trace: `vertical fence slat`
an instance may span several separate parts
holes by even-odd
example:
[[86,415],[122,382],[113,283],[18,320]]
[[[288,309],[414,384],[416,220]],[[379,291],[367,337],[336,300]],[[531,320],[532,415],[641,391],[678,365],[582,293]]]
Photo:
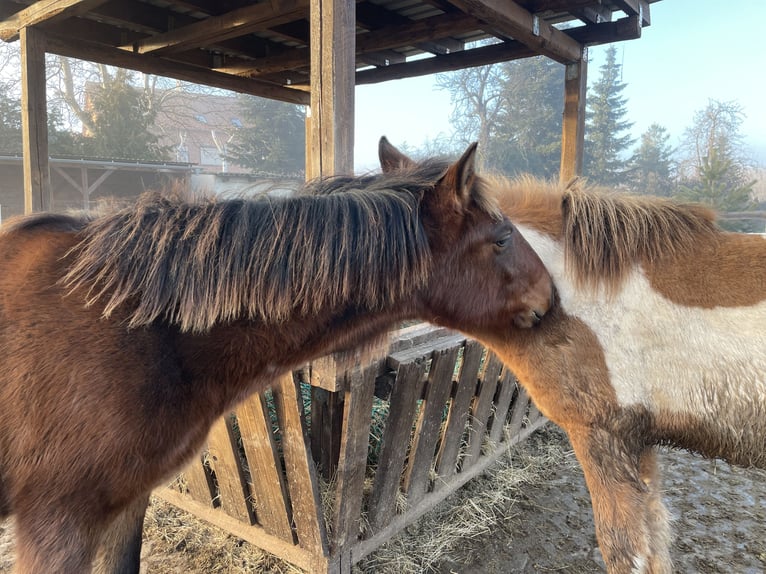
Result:
[[243,446],[248,463],[255,494],[256,519],[267,532],[287,541],[293,540],[286,486],[278,450],[273,433],[272,425],[264,395],[260,393],[256,393],[238,406],[237,415]]
[[434,351],[426,389],[426,394],[416,426],[408,464],[405,474],[404,483],[409,505],[415,505],[427,493],[430,470],[433,464],[435,450],[439,437],[439,431],[442,425],[444,409],[452,387],[452,380],[459,349],[458,345],[450,348]]
[[239,458],[237,443],[232,431],[230,415],[227,414],[217,420],[214,424],[208,437],[210,462],[216,476],[221,507],[229,515],[245,522],[252,523],[253,519],[251,508],[247,500],[249,496],[249,490]]
[[511,416],[508,425],[508,431],[511,438],[520,432],[529,404],[529,398],[526,390],[523,386],[519,386],[511,408]]
[[516,387],[515,376],[506,368],[504,368],[499,383],[499,390],[496,394],[497,398],[495,404],[494,412],[490,426],[490,440],[495,446],[501,442],[510,406]]
[[465,343],[460,374],[457,388],[450,404],[446,428],[437,461],[437,472],[440,478],[435,485],[435,489],[442,488],[446,481],[456,473],[459,453],[472,399],[476,391],[481,360],[484,354],[484,347],[476,341],[470,340]]
[[375,476],[373,489],[368,506],[370,524],[374,532],[388,524],[396,511],[395,501],[401,478],[402,471],[409,444],[409,440],[418,397],[421,392],[421,381],[426,369],[426,360],[421,359],[400,364],[389,404],[389,414],[384,431],[378,465]]
[[344,412],[341,437],[340,454],[338,461],[337,474],[338,479],[335,494],[334,541],[333,548],[341,548],[357,537],[360,531],[361,510],[366,469],[375,381],[378,365],[371,365],[364,369],[357,369],[348,375],[344,404]]
[[480,456],[488,420],[491,413],[492,402],[497,386],[502,364],[494,354],[489,353],[486,358],[486,362],[480,386],[479,393],[474,399],[471,414],[470,428],[468,435],[468,444],[466,448],[466,454],[462,462],[463,467],[466,468],[474,464]]
[[207,444],[203,450],[203,454],[196,456],[187,467],[183,469],[182,476],[185,481],[188,492],[192,499],[209,507],[212,506],[215,491],[212,479],[205,467],[203,461],[208,449]]
[[287,479],[292,505],[293,516],[300,546],[318,555],[326,556],[328,552],[326,534],[315,468],[309,448],[310,442],[307,434],[303,411],[303,405],[299,384],[294,381],[292,373],[287,373],[281,377],[272,390],[276,405],[280,426]]

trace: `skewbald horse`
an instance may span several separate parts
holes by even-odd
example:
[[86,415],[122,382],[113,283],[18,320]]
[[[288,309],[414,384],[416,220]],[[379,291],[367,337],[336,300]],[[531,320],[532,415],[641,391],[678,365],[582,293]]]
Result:
[[766,467],[766,237],[723,232],[716,227],[711,210],[666,199],[612,194],[574,185],[569,187],[523,178],[513,181],[497,180],[492,185],[502,208],[541,257],[556,283],[558,302],[536,330],[496,339],[492,333],[477,333],[515,373],[542,412],[566,431],[584,472],[591,497],[599,544],[609,573],[671,573],[669,516],[662,502],[656,455],[659,444],[679,447],[740,466]]
[[199,450],[214,420],[251,392],[265,388],[276,376],[323,354],[377,341],[401,319],[416,317],[471,333],[534,326],[549,308],[554,288],[539,258],[487,195],[485,183],[474,171],[475,144],[454,165],[430,160],[414,166],[383,138],[379,152],[388,173],[359,178],[334,178],[316,183],[307,194],[289,198],[218,201],[193,204],[154,195],[143,196],[136,206],[97,217],[47,214],[19,218],[2,226],[0,245],[0,516],[16,515],[17,573],[88,573],[100,542],[108,546],[105,570],[138,573],[141,525],[149,491],[172,475]]

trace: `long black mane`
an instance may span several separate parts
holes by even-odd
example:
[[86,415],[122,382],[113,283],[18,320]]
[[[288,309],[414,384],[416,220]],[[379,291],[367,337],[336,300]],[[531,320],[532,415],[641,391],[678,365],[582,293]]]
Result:
[[88,304],[102,303],[105,317],[122,305],[130,305],[130,326],[137,327],[162,318],[187,331],[205,331],[217,323],[246,318],[275,324],[294,314],[311,314],[322,308],[343,306],[374,309],[388,305],[424,284],[430,269],[430,250],[420,217],[420,199],[446,169],[446,163],[430,162],[410,173],[349,178],[332,178],[311,183],[297,196],[191,202],[150,192],[141,196],[135,205],[94,219],[83,226],[80,242],[71,254],[73,263],[63,282],[71,292],[84,290]]

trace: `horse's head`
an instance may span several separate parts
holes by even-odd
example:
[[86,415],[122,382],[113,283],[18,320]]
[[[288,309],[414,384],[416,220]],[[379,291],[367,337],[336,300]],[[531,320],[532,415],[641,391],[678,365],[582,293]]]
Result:
[[[484,182],[475,172],[476,144],[472,144],[455,163],[445,165],[439,176],[423,194],[420,210],[433,258],[432,272],[422,294],[422,303],[429,321],[455,328],[476,336],[492,333],[496,335],[506,332],[509,326],[528,327],[535,325],[550,307],[553,295],[552,280],[539,258],[508,218],[504,217],[484,189]],[[382,137],[378,148],[383,173],[416,171],[419,164],[402,153]]]

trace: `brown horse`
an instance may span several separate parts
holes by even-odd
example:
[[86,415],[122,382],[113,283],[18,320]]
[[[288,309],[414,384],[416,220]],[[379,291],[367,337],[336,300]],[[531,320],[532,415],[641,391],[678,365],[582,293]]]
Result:
[[662,503],[656,453],[658,445],[671,445],[744,466],[766,467],[766,239],[761,236],[721,232],[715,225],[713,212],[699,206],[686,205],[659,198],[635,197],[523,179],[493,182],[502,208],[540,255],[555,280],[559,301],[536,330],[496,339],[489,331],[480,335],[516,374],[542,412],[566,431],[584,471],[591,498],[600,548],[610,573],[670,573],[668,515]]
[[551,280],[537,256],[487,195],[483,181],[474,172],[475,144],[453,165],[434,160],[412,166],[383,138],[379,153],[390,174],[324,180],[299,197],[186,203],[153,194],[143,196],[135,206],[96,217],[46,214],[19,218],[4,225],[0,238],[0,484],[0,515],[16,515],[18,573],[88,573],[104,532],[116,521],[117,540],[109,569],[137,572],[143,511],[150,490],[173,475],[199,450],[213,421],[245,396],[268,385],[276,376],[320,355],[376,341],[401,319],[416,317],[466,331],[506,330],[509,323],[530,328],[548,310],[552,296]]

